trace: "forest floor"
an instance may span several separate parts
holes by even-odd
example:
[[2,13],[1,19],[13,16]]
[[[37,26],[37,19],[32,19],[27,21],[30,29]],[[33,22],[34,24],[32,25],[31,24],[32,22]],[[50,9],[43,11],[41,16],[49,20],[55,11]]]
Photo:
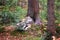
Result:
[[27,31],[18,31],[16,30],[12,32],[6,31],[8,32],[0,32],[0,40],[40,40],[41,32],[40,33],[40,28],[39,27],[33,28],[35,27],[32,28]]
[[[35,32],[34,34],[32,33],[33,34],[24,35],[20,34],[20,36],[18,33],[18,36],[14,35],[10,35],[10,33],[8,32],[2,32],[4,33],[0,33],[0,40],[40,40],[40,36],[39,38],[36,34],[35,36]],[[60,38],[55,39],[58,40],[60,40]]]
[[[13,36],[9,34],[11,33],[1,33],[0,36],[0,40],[40,40],[40,37],[37,37],[33,35],[25,35]],[[55,39],[58,40],[60,40],[60,38]]]
[[[18,31],[8,32],[10,31],[4,32],[0,32],[0,40],[41,40],[41,32],[40,27],[33,27],[27,31]],[[60,40],[60,38],[58,38],[55,40]]]

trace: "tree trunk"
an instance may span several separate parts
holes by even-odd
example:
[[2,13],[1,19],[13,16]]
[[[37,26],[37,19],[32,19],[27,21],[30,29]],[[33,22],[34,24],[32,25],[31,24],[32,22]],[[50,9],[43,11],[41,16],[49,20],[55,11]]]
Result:
[[55,35],[55,30],[56,32],[55,27],[55,20],[54,9],[54,0],[48,0],[48,4],[47,2],[48,8],[48,27],[47,28],[49,32],[53,35]]
[[40,24],[41,22],[40,23],[39,12],[39,1],[37,0],[28,0],[28,11],[27,16],[30,16],[36,24]]

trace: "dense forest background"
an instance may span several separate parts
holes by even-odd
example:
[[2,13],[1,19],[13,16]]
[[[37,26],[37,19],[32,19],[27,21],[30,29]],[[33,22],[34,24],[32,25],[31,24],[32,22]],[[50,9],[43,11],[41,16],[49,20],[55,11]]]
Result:
[[[1,28],[3,28],[4,26],[7,26],[7,25],[14,25],[14,27],[17,22],[19,22],[20,20],[23,19],[26,15],[27,14],[27,10],[28,10],[28,0],[0,0],[0,31],[2,31],[2,29]],[[39,0],[39,12],[40,14],[39,15],[40,15],[40,18],[43,24],[43,31],[45,32],[46,31],[46,28],[45,27],[47,26],[46,24],[47,24],[47,12],[48,11],[47,8],[48,8],[48,5],[47,5],[47,0]],[[60,37],[59,35],[60,35],[60,0],[55,0],[55,5],[54,6],[55,8],[54,8],[54,11],[55,11],[55,24],[56,24],[56,31],[57,31],[57,36]],[[30,32],[30,34],[28,32],[23,32],[22,35],[24,35],[25,36],[29,34],[30,35],[32,33],[34,34],[35,33],[35,36],[37,34],[37,36],[35,37],[36,39],[32,38],[32,36],[29,37],[29,36],[24,39],[24,40],[30,40],[31,39],[31,40],[40,40],[41,39],[42,40],[43,39],[44,40],[45,36],[43,37],[43,36],[41,36],[42,35],[41,32],[40,32],[39,27],[37,27],[34,29],[34,27],[33,28],[31,28],[31,30],[29,31]],[[16,32],[11,33],[17,35]],[[36,33],[37,31],[38,33]],[[33,30],[33,33],[32,30]],[[31,31],[31,32],[30,32]],[[34,31],[35,31],[35,32]],[[25,35],[24,34],[25,34]],[[24,38],[24,37],[23,37]],[[40,38],[41,37],[41,38]]]
[[[9,14],[11,14],[10,16],[14,15],[15,18],[16,18],[16,16],[18,16],[18,18],[20,18],[20,19],[23,18],[26,15],[27,12],[27,9],[28,9],[28,0],[19,0],[19,1],[18,0],[13,0],[12,2],[11,0],[6,0],[4,1],[2,0],[2,3],[1,0],[0,0],[0,16],[2,13],[7,15],[7,13]],[[41,17],[42,21],[47,22],[46,18],[47,19],[47,0],[39,0],[40,17]],[[56,21],[57,23],[60,23],[59,21],[60,19],[59,18],[60,16],[59,16],[59,10],[60,10],[59,6],[60,7],[59,5],[60,3],[59,0],[55,0],[55,16],[56,16]],[[21,15],[18,15],[21,14]],[[6,12],[8,12],[6,13]],[[22,15],[24,15],[22,16]],[[25,14],[25,15],[24,14]],[[20,17],[19,17],[20,16]]]

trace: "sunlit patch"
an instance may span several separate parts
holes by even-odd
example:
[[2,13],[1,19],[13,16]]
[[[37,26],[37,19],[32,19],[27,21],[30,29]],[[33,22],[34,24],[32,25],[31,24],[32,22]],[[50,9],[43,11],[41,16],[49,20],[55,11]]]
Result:
[[57,25],[60,26],[60,24]]
[[52,36],[53,40],[56,40],[56,37],[54,36]]

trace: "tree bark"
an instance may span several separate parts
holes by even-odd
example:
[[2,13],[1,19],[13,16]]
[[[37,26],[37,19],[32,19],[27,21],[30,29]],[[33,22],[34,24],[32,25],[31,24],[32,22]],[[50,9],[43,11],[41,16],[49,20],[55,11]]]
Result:
[[27,16],[30,16],[36,24],[40,24],[41,22],[39,16],[39,0],[28,0],[28,11]]
[[55,20],[54,9],[54,0],[48,0],[47,4],[48,6],[48,10],[47,8],[48,12],[48,16],[47,14],[48,18],[48,27],[47,28],[49,32],[53,35],[55,35],[55,30],[56,32],[55,27]]

